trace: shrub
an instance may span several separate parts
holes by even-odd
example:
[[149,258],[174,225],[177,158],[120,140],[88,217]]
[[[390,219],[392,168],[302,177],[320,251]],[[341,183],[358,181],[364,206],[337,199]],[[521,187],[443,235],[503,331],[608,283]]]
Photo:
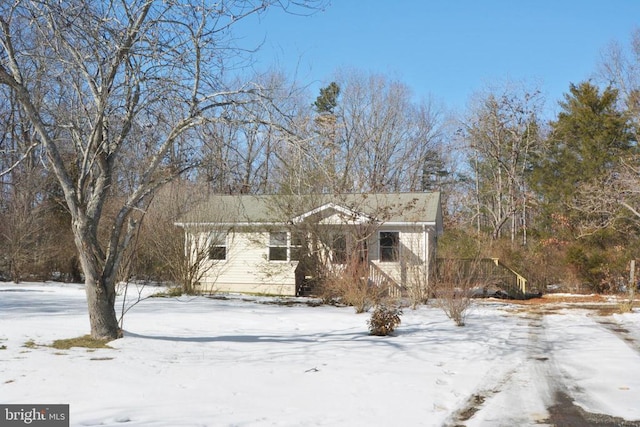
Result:
[[388,307],[384,305],[378,305],[373,312],[370,319],[367,322],[369,326],[370,335],[383,336],[390,335],[401,322],[400,316],[402,315],[402,310],[398,307]]
[[357,313],[362,313],[367,311],[381,300],[388,291],[371,283],[369,279],[369,266],[365,263],[360,262],[359,259],[353,258],[346,263],[343,268],[325,272],[325,276],[320,284],[322,297],[325,302],[338,301],[354,308]]
[[442,309],[446,316],[453,320],[457,326],[464,326],[467,313],[472,301],[471,296],[471,292],[474,287],[483,287],[484,283],[479,278],[479,270],[480,260],[477,258],[467,262],[450,259],[442,261],[438,267],[437,281],[435,290],[436,304]]

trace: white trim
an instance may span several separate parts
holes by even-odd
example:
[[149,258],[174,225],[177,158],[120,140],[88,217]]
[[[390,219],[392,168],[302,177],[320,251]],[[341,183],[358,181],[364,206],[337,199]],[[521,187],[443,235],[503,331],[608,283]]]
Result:
[[299,223],[303,221],[307,218],[311,216],[326,210],[331,209],[343,214],[352,216],[356,219],[352,221],[349,221],[358,224],[374,220],[372,218],[360,212],[351,209],[344,206],[340,205],[330,202],[312,210],[297,216],[292,219],[292,223]]
[[[262,226],[287,226],[292,224],[289,222],[174,222],[174,225],[179,227],[198,226],[218,226],[241,227],[245,226],[249,227]],[[432,221],[427,222],[423,221],[405,222],[396,221],[392,222],[379,222],[380,226],[414,226],[418,225],[423,226],[436,226],[436,223]],[[292,222],[296,222],[297,216]]]
[[248,226],[246,227],[263,226],[287,226],[292,224],[286,222],[174,222],[174,226],[182,227],[184,228],[190,226],[214,226],[221,227],[219,226],[239,227]]
[[423,232],[423,251],[424,249],[423,258],[424,278],[426,287],[428,290],[430,285],[429,280],[430,254],[429,242],[429,238],[427,229],[425,225],[422,226]]
[[381,225],[388,226],[414,226],[418,225],[423,226],[435,226],[436,224],[435,222],[429,221],[415,221],[411,222],[403,221],[395,221],[391,222],[382,222]]

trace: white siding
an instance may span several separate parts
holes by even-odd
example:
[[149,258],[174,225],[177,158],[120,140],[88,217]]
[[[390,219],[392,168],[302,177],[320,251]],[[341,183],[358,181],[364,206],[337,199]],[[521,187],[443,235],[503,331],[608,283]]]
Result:
[[[227,256],[225,260],[207,260],[204,268],[206,272],[200,282],[200,291],[205,292],[230,292],[294,296],[296,294],[295,273],[298,261],[268,261],[269,233],[245,230],[229,231],[227,242]],[[430,277],[430,268],[435,258],[436,234],[434,227],[410,226],[383,226],[369,238],[368,251],[369,260],[378,266],[381,270],[398,283],[408,287],[418,284],[422,286],[428,286]],[[394,231],[399,233],[400,254],[397,262],[380,262],[379,231]]]
[[[435,259],[434,249],[436,244],[435,237],[435,231],[433,227],[427,227],[423,230],[422,226],[404,227],[390,227],[381,227],[372,237],[369,247],[369,259],[374,263],[383,271],[397,282],[406,286],[410,286],[416,282],[420,282],[424,285],[429,283],[430,269]],[[398,262],[380,262],[379,236],[379,231],[394,231],[399,232],[399,238],[400,250]]]
[[201,281],[201,291],[206,292],[232,292],[283,295],[295,295],[295,269],[298,262],[276,261],[268,261],[269,232],[230,232],[227,242],[227,259],[223,261],[209,261],[210,265],[206,266],[207,271]]

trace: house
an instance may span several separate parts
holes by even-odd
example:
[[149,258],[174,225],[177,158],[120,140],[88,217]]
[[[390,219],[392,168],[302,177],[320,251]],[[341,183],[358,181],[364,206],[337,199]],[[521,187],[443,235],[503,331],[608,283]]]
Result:
[[442,218],[439,192],[428,193],[393,193],[297,195],[214,195],[175,224],[185,230],[186,251],[190,254],[191,262],[200,269],[196,289],[202,292],[231,292],[293,296],[314,293],[313,284],[324,272],[344,272],[353,262],[364,267],[363,272],[371,286],[388,286],[391,293],[403,293],[412,286],[428,286],[435,261],[437,238],[442,232]]

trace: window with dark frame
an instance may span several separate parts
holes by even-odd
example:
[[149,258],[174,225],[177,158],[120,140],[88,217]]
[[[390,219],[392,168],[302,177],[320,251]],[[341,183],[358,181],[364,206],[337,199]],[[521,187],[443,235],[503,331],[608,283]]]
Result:
[[399,253],[399,232],[380,231],[379,235],[380,262],[397,262]]

